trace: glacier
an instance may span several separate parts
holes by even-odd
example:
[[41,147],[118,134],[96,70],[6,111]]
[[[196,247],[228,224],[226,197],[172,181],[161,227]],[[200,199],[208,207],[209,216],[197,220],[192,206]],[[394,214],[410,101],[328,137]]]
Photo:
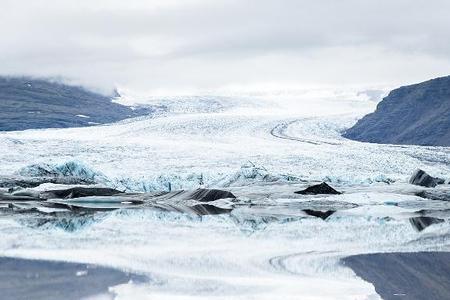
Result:
[[[0,212],[0,255],[25,258],[58,260],[103,265],[148,276],[149,282],[123,284],[109,288],[116,299],[300,299],[381,299],[371,284],[362,280],[339,262],[341,258],[349,255],[377,252],[424,251],[445,251],[450,249],[450,231],[448,215],[445,222],[431,225],[418,233],[408,221],[421,210],[441,211],[448,208],[448,202],[421,198],[416,195],[420,188],[408,185],[408,179],[415,169],[422,168],[435,177],[450,178],[450,147],[380,145],[351,141],[341,137],[341,133],[365,114],[374,110],[376,103],[359,93],[316,91],[310,93],[236,96],[167,97],[145,99],[154,106],[165,107],[160,114],[121,121],[117,123],[84,128],[31,130],[0,133],[0,178],[61,178],[74,179],[63,185],[57,182],[41,184],[31,188],[35,190],[89,184],[109,187],[128,192],[144,192],[190,190],[202,187],[227,189],[238,197],[235,201],[221,204],[233,207],[231,214],[198,216],[173,212],[141,209],[124,209],[75,216],[46,212],[16,215]],[[343,195],[296,196],[293,192],[322,180],[331,184]],[[324,220],[304,213],[305,209],[337,210]]]

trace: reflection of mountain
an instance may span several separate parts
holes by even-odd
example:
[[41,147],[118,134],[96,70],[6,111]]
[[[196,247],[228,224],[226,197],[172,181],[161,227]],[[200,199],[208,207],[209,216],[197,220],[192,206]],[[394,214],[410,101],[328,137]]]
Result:
[[53,128],[76,127],[87,126],[118,121],[127,118],[149,113],[149,111],[141,109],[134,110],[126,106],[111,102],[111,97],[104,96],[93,92],[88,91],[80,87],[71,86],[42,80],[32,79],[24,77],[0,77],[0,130],[20,130],[36,128]]
[[431,80],[421,83],[403,87],[393,90],[379,104],[375,112],[366,116],[357,122],[358,123],[345,132],[344,136],[348,138],[360,141],[379,143],[398,144],[406,144],[450,146],[450,76]]

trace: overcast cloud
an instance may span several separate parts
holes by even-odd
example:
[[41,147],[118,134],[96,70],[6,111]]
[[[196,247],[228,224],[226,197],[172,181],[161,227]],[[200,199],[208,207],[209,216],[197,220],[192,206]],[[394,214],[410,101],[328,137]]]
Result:
[[224,0],[186,0],[128,1],[81,0],[73,1],[51,0],[0,0],[0,72],[4,75],[58,76],[90,86],[107,89],[117,85],[144,91],[174,91],[213,90],[224,87],[261,86],[272,86],[349,85],[404,84],[450,74],[450,1],[400,0]]

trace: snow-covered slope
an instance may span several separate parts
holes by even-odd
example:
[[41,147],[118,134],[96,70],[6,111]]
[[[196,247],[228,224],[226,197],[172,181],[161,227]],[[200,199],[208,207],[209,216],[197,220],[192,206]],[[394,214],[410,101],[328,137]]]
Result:
[[[376,145],[354,142],[341,138],[340,133],[355,122],[357,117],[374,108],[372,102],[357,99],[344,101],[340,99],[304,99],[298,103],[286,102],[281,98],[277,103],[266,100],[245,102],[240,106],[233,106],[227,110],[218,112],[194,112],[198,108],[193,106],[188,113],[183,114],[179,112],[154,118],[142,118],[104,126],[58,130],[32,130],[0,134],[1,158],[0,175],[12,174],[26,165],[40,163],[60,164],[68,161],[77,160],[104,174],[113,181],[140,181],[145,185],[161,176],[171,180],[179,188],[192,186],[188,179],[203,174],[207,185],[218,185],[228,176],[236,176],[250,162],[275,176],[288,175],[310,180],[328,180],[333,182],[357,183],[374,181],[384,176],[395,180],[404,180],[418,167],[426,168],[429,172],[437,176],[446,176],[449,172],[449,148],[403,147],[387,145]],[[198,110],[203,111],[204,102]]]

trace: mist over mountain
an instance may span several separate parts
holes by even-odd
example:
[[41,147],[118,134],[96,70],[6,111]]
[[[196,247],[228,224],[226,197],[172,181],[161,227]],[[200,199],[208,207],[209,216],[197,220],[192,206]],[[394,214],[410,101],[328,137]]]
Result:
[[41,79],[36,79],[25,77],[0,77],[0,131],[4,131],[47,128],[60,128],[89,126],[113,122],[149,113],[149,109],[136,109],[112,102],[113,97],[118,95],[105,96],[77,86],[73,86]]
[[450,146],[450,76],[447,76],[412,85],[401,87],[392,91],[379,103],[375,112],[367,115],[361,119],[351,128],[344,133],[345,137],[356,140],[366,142],[393,144],[429,145],[442,146]]

